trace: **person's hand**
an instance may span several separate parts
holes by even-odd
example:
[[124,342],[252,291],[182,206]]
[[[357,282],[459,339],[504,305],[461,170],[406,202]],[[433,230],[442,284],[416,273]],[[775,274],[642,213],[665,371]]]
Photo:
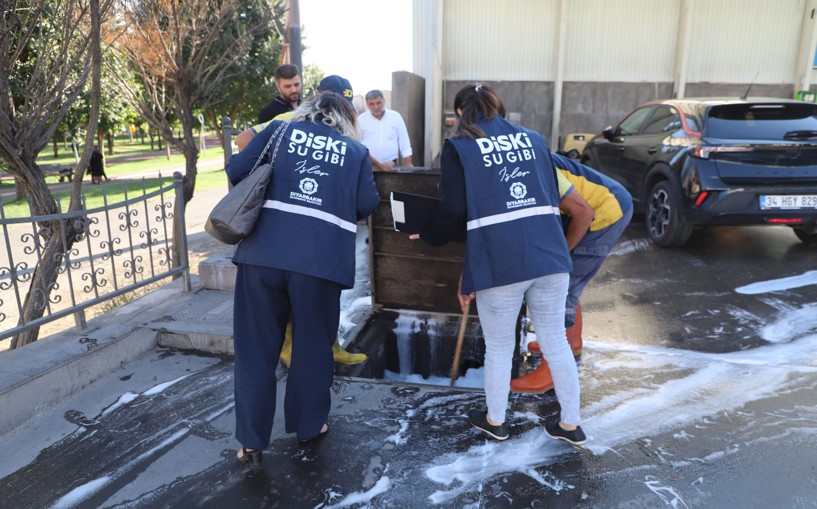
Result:
[[461,291],[462,281],[462,272],[458,282],[457,294],[463,314],[464,314],[469,310],[470,306],[470,302],[475,299],[476,295],[474,291],[469,294],[463,295]]
[[400,170],[399,168],[395,167],[393,161],[380,161],[370,154],[369,156],[374,171],[393,172],[399,172]]
[[416,233],[414,234],[410,234],[409,239],[412,240],[418,240],[420,237],[420,235]]
[[465,313],[469,310],[471,301],[475,299],[475,292],[465,295],[458,293],[458,297],[460,304],[462,312]]
[[395,167],[393,161],[387,160],[389,161],[380,161],[379,169],[382,171],[387,172],[398,172],[401,170],[397,167]]

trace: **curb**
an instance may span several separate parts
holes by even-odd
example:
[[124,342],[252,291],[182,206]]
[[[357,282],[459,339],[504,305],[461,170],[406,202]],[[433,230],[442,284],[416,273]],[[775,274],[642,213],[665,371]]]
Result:
[[[0,355],[0,397],[0,435],[8,433],[43,411],[51,407],[63,399],[83,389],[96,380],[135,358],[156,347],[156,332],[146,329],[138,329],[125,332],[121,329],[106,330],[102,328],[87,334],[73,334],[75,341],[70,341],[62,333]],[[91,336],[94,341],[83,341]]]
[[[57,333],[15,350],[3,352],[0,358],[0,435],[6,434],[63,399],[83,389],[93,382],[157,347],[162,324],[173,330],[180,328],[184,331],[183,322],[161,322],[193,301],[201,289],[195,288],[189,293],[182,292],[182,281],[179,279],[111,311],[89,321],[87,331],[71,329]],[[209,324],[210,333],[214,330],[214,324]]]

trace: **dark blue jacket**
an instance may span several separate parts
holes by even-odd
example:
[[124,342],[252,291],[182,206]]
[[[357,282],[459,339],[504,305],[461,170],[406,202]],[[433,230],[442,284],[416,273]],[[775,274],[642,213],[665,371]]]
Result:
[[551,274],[570,272],[572,267],[559,215],[559,192],[544,138],[535,132],[513,124],[501,117],[478,123],[487,137],[473,140],[466,137],[447,138],[441,159],[441,203],[437,217],[428,230],[421,233],[421,238],[432,245],[440,245],[454,238],[459,227],[464,223],[467,230],[466,251],[463,270],[462,294],[524,281]]
[[[323,124],[304,122],[292,122],[285,131],[277,154],[272,177],[265,196],[266,202],[253,232],[238,245],[232,262],[270,267],[301,273],[333,281],[349,289],[354,285],[356,223],[376,210],[379,200],[375,186],[368,150],[360,143]],[[240,152],[231,157],[227,173],[230,180],[234,184],[247,176],[281,121],[273,121]],[[275,149],[273,141],[269,154]]]

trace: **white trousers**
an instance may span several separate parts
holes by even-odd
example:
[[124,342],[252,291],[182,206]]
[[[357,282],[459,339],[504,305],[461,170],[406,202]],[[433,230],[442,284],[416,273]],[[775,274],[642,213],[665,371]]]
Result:
[[561,408],[561,420],[569,424],[580,425],[580,390],[577,367],[565,335],[564,321],[565,303],[569,282],[569,273],[559,273],[505,286],[493,288],[476,292],[476,302],[485,343],[484,378],[486,400],[489,416],[496,422],[504,422],[508,404],[513,354],[515,345],[515,330],[516,322],[523,300],[526,302],[543,356],[548,363],[553,378],[556,395]]

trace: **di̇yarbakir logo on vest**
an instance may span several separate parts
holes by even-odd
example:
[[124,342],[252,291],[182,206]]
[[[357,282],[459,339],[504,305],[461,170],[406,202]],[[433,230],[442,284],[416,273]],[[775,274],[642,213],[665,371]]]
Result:
[[[294,171],[299,174],[308,174],[318,178],[330,175],[330,173],[322,170],[322,166],[327,169],[326,165],[339,166],[344,165],[347,146],[345,141],[328,136],[318,135],[298,129],[293,129],[288,147],[288,153],[306,157],[295,165]],[[314,178],[304,177],[299,183],[299,191],[290,191],[290,199],[301,201],[320,206],[322,205],[322,198],[313,195],[319,190],[319,182]]]

